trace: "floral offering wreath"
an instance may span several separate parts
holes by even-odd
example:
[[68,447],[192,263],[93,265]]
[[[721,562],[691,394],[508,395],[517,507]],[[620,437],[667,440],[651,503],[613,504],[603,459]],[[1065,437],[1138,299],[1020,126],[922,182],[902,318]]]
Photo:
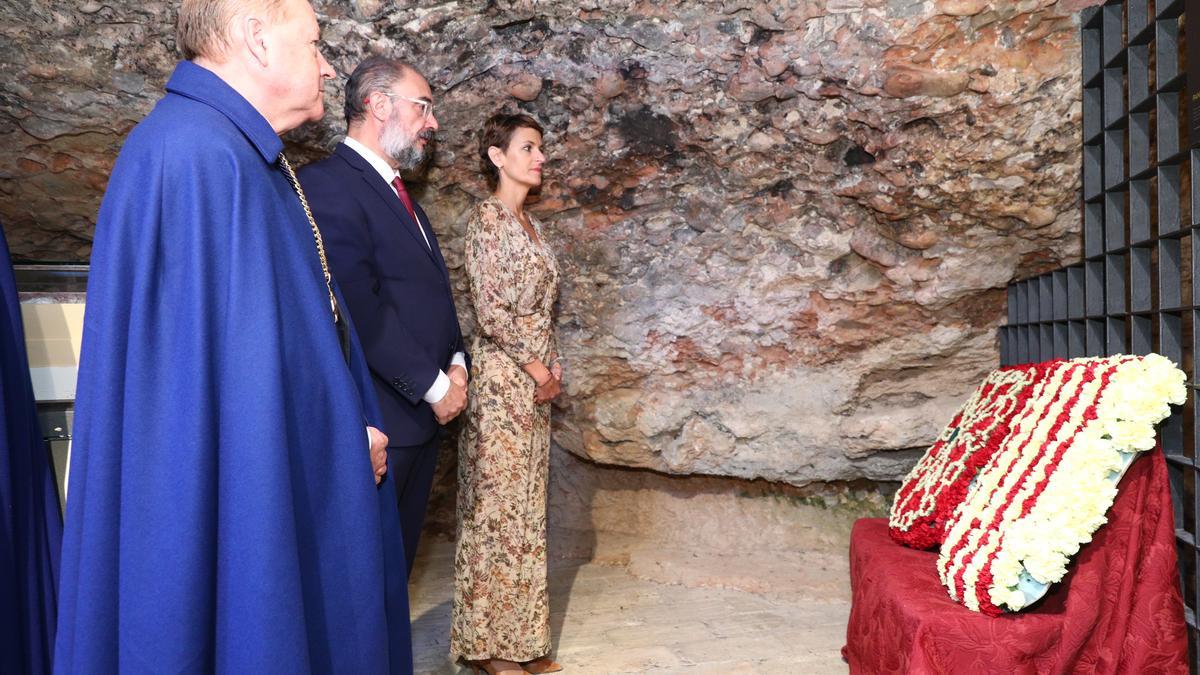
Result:
[[1023,609],[1043,596],[1049,586],[1063,579],[1070,560],[1106,520],[1106,514],[1117,493],[1117,483],[1138,453],[1156,447],[1155,425],[1170,415],[1170,404],[1181,405],[1186,399],[1185,374],[1169,360],[1153,353],[1147,356],[1116,356],[1059,362],[1035,387],[1032,396],[997,453],[976,477],[976,483],[954,514],[937,562],[939,575],[952,598],[972,610],[993,615]]

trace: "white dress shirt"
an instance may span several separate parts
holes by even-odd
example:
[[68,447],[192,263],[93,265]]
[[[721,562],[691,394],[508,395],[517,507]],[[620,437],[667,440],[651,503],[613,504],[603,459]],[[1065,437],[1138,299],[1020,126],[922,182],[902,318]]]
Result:
[[[346,146],[357,153],[373,167],[383,179],[395,192],[392,182],[400,174],[387,161],[361,143],[348,136],[342,141]],[[433,384],[423,396],[424,400],[432,404],[439,402],[448,392],[451,382],[444,371],[439,370],[438,376]],[[451,364],[461,366],[466,371],[465,354],[457,351],[452,357]],[[418,228],[428,248],[432,248],[420,217],[414,213]]]

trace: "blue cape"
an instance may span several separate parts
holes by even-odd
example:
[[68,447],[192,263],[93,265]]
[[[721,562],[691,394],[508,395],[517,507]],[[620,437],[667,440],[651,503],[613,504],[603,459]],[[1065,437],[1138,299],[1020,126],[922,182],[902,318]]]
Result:
[[357,339],[351,330],[349,368],[341,350],[310,228],[295,192],[275,163],[284,146],[263,117],[215,74],[183,61],[167,83],[167,94],[129,136],[118,158],[99,215],[89,277],[63,554],[55,672],[408,673],[412,670],[404,560],[393,486],[373,484],[365,425],[381,426],[379,412]]
[[17,292],[4,233],[0,228],[0,407],[4,411],[0,418],[0,673],[26,673],[37,675],[49,672],[54,639],[56,586],[62,530],[57,491],[48,455],[37,420]]

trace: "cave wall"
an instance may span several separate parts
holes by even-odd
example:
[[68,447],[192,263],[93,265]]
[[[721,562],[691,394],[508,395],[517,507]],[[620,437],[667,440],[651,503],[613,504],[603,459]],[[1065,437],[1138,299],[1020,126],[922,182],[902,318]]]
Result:
[[[461,267],[465,213],[486,190],[475,157],[475,135],[483,119],[499,108],[528,111],[547,126],[550,161],[535,212],[546,224],[563,271],[559,325],[569,394],[556,405],[555,441],[570,452],[602,464],[786,482],[897,479],[997,358],[995,327],[1002,321],[1005,283],[1076,260],[1079,253],[1079,8],[1094,1],[696,0],[676,4],[620,0],[469,0],[433,3],[317,0],[328,58],[343,76],[368,53],[394,54],[414,62],[430,79],[441,124],[436,155],[415,192],[431,215],[458,290],[465,330],[473,329]],[[0,216],[16,258],[86,261],[100,197],[123,136],[152,106],[173,66],[175,1],[0,2],[0,176]],[[342,132],[340,81],[327,85],[327,118],[288,136],[291,152],[311,160],[330,149]]]

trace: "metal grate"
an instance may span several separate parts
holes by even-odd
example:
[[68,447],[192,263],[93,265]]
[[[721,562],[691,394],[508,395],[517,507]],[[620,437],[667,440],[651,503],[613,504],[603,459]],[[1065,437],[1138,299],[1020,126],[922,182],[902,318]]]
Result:
[[[1200,173],[1200,149],[1190,150],[1184,51],[1184,0],[1127,0],[1081,11],[1082,82],[1083,262],[1009,285],[1007,325],[1000,329],[1001,365],[1035,362],[1052,358],[1157,352],[1178,362],[1189,375],[1193,394],[1200,375],[1193,357],[1200,343],[1200,275],[1196,274],[1200,255],[1200,187],[1195,182]],[[1168,462],[1174,506],[1181,579],[1189,631],[1189,658],[1193,673],[1199,673],[1197,616],[1200,606],[1200,551],[1197,524],[1200,520],[1200,464],[1197,460],[1197,411],[1194,396],[1165,423],[1159,433]]]

